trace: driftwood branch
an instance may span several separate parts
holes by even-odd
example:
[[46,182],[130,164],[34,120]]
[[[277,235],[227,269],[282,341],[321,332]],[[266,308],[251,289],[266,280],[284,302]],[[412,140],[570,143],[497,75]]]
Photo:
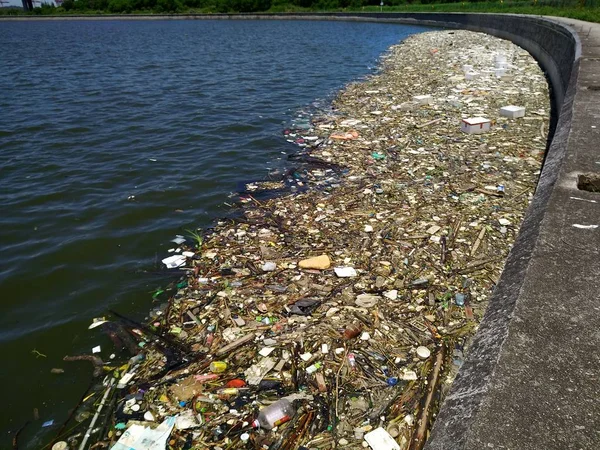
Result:
[[62,359],[65,361],[88,361],[92,363],[94,367],[94,374],[93,372],[94,377],[98,377],[98,376],[102,375],[104,363],[101,358],[91,355],[82,355],[78,356],[66,356]]

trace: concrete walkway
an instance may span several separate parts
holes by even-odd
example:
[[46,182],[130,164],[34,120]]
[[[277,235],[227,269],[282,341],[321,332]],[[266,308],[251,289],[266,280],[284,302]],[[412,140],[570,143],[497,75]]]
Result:
[[[581,41],[582,49],[570,132],[554,139],[564,139],[563,152],[549,167],[559,171],[558,180],[549,193],[548,208],[532,214],[540,219],[539,235],[533,237],[533,255],[525,267],[525,280],[510,308],[496,310],[491,314],[512,314],[494,370],[488,377],[485,390],[480,390],[474,381],[472,391],[451,392],[442,408],[431,439],[426,448],[438,450],[460,449],[465,450],[502,449],[520,450],[581,449],[600,450],[600,194],[577,190],[577,174],[584,172],[600,172],[600,25],[576,20],[547,17],[576,29]],[[464,374],[463,384],[478,376],[476,368]],[[482,399],[478,408],[468,408],[470,397]],[[492,326],[479,339],[494,339]],[[462,421],[468,422],[465,430],[457,433]]]

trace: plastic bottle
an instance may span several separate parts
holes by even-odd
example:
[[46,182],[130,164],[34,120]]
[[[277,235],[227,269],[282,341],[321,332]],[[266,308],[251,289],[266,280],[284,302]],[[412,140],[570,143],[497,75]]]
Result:
[[230,388],[222,388],[217,390],[218,397],[222,399],[237,396],[241,393],[248,390],[248,388],[234,388],[228,387]]
[[361,326],[357,324],[352,324],[345,329],[343,333],[343,337],[346,341],[347,340],[354,338],[360,334],[362,330]]
[[214,332],[216,328],[214,325],[208,325],[207,330],[205,338],[205,345],[210,349],[214,340]]
[[356,368],[356,361],[354,353],[348,353],[347,357],[348,359],[349,364],[351,368],[351,370],[355,370]]
[[284,398],[260,410],[257,418],[253,423],[253,427],[269,430],[292,419],[296,415],[296,410],[291,402]]

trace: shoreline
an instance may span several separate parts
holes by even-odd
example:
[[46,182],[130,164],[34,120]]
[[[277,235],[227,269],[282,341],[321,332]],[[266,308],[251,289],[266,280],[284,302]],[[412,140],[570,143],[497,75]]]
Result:
[[[154,331],[121,323],[144,343],[145,357],[115,374],[115,379],[132,374],[125,384],[135,399],[141,381],[159,375],[164,383],[139,403],[160,423],[165,416],[178,413],[197,421],[196,409],[208,408],[213,416],[223,414],[223,422],[247,420],[235,407],[224,413],[223,405],[249,397],[241,409],[254,412],[258,398],[263,404],[284,394],[304,392],[304,419],[317,404],[325,404],[335,428],[312,435],[359,444],[357,427],[375,429],[380,415],[395,416],[381,424],[406,445],[418,436],[420,422],[427,429],[432,410],[418,405],[437,394],[424,383],[445,390],[450,385],[434,375],[444,361],[443,377],[454,376],[463,358],[465,338],[473,334],[516,236],[541,165],[550,106],[545,78],[530,55],[504,40],[464,31],[415,34],[389,50],[377,75],[346,87],[334,100],[335,114],[315,117],[309,129],[290,130],[289,139],[312,148],[309,153],[321,167],[307,171],[312,191],[261,201],[248,197],[252,205],[238,221],[218,224],[195,250],[190,242],[181,244],[187,273],[186,286],[181,286],[164,308],[154,307]],[[497,52],[507,53],[519,82],[537,94],[509,93],[516,79],[502,81],[489,74],[471,82],[465,81],[461,65],[471,63],[480,70],[490,67]],[[497,122],[490,133],[466,136],[458,131],[462,111],[489,116]],[[497,117],[498,95],[526,107],[527,117],[516,121]],[[224,395],[216,391],[243,373],[251,390]],[[183,369],[165,366],[165,337],[169,336]],[[193,375],[209,376],[208,364],[219,359],[229,363],[227,372],[201,381]],[[278,391],[270,391],[249,380],[260,377],[267,366]],[[331,263],[299,269],[299,261],[326,254]],[[249,433],[249,439],[268,439],[291,430],[294,421],[275,433]],[[432,104],[419,104],[412,101],[414,95],[432,95]],[[338,165],[348,170],[341,183],[334,173]],[[462,51],[471,57],[461,61],[460,44],[469,41]],[[360,329],[354,337],[343,337],[352,327]],[[330,392],[335,387],[335,408]],[[351,353],[359,367],[352,367]]]

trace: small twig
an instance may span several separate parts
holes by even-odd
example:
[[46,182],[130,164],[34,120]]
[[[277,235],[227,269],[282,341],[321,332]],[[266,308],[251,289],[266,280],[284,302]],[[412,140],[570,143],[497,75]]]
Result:
[[18,439],[19,435],[23,430],[30,422],[31,421],[26,421],[15,433],[12,439],[12,446],[13,450],[18,450]]
[[253,340],[255,337],[254,333],[249,333],[251,334],[246,335],[241,338],[226,345],[217,350],[215,354],[219,356],[223,355],[236,348]]
[[418,421],[419,425],[411,442],[409,450],[421,450],[425,443],[431,415],[431,407],[434,395],[437,390],[438,381],[445,355],[446,346],[444,343],[438,352],[428,384],[428,393],[422,408],[420,412]]
[[94,366],[94,374],[93,372],[94,377],[98,377],[98,376],[102,375],[102,371],[103,369],[104,363],[101,358],[91,355],[81,355],[79,356],[66,356],[62,359],[65,361],[90,361]]
[[486,227],[483,227],[480,232],[471,250],[471,256],[474,256],[478,249],[485,235],[486,231]]
[[443,118],[439,118],[414,126],[418,129],[423,128],[427,126],[432,125],[441,121],[442,119]]
[[42,357],[46,358],[48,356],[44,354],[35,349],[34,349],[30,352],[36,356],[36,358]]

